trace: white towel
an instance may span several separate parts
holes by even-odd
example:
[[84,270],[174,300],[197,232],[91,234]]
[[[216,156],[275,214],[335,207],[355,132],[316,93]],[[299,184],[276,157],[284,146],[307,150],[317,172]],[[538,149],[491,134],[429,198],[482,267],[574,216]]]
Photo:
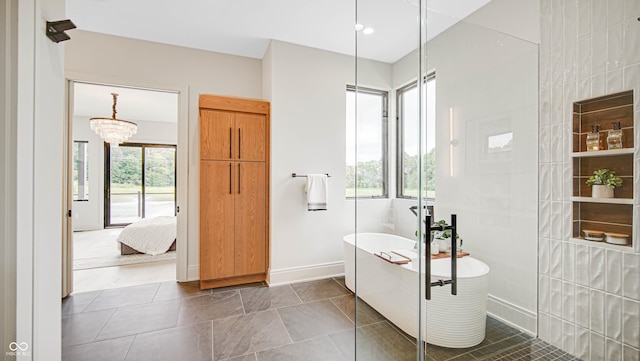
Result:
[[307,184],[306,188],[307,192],[307,197],[308,211],[316,211],[327,210],[328,187],[327,176],[326,174],[307,174]]

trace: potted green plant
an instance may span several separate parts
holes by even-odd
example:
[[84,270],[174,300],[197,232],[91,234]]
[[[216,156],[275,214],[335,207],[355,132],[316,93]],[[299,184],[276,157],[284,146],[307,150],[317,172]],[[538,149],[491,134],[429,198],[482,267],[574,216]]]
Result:
[[[451,246],[451,230],[447,230],[434,232],[434,239],[439,240],[443,240],[438,243],[440,248],[444,251],[449,250]],[[447,227],[448,225],[447,221],[441,220],[434,223],[434,224],[444,226],[442,227]],[[458,251],[462,250],[463,241],[457,233],[456,236],[456,240],[460,240],[460,245],[459,243]]]
[[586,181],[586,184],[592,186],[592,198],[614,198],[614,189],[622,185],[622,179],[614,174],[616,172],[608,169],[599,169],[594,171],[592,176]]

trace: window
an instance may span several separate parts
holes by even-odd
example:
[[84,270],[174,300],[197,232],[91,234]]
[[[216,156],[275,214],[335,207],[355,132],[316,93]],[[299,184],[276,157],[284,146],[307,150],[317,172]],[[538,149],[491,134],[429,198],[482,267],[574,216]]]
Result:
[[[388,92],[358,87],[357,92],[355,87],[348,85],[346,95],[347,106],[346,117],[346,131],[347,139],[346,164],[347,168],[346,185],[346,197],[351,198],[384,198],[388,196],[387,183],[388,165],[387,126]],[[357,123],[355,117],[355,109],[357,103]]]
[[88,141],[74,141],[73,148],[73,201],[89,201],[88,164]]
[[[418,198],[418,160],[419,156],[418,111],[418,91],[417,82],[414,82],[397,90],[397,117],[398,141],[397,194],[397,198]],[[423,85],[423,92],[426,92],[426,137],[422,138],[424,190],[422,197],[434,199],[436,194],[435,185],[435,116],[436,84],[435,73],[431,73],[425,79]]]
[[138,221],[143,218],[175,215],[176,187],[176,145],[140,144],[124,143],[116,148],[105,143],[106,164],[105,177],[105,226],[125,225]]

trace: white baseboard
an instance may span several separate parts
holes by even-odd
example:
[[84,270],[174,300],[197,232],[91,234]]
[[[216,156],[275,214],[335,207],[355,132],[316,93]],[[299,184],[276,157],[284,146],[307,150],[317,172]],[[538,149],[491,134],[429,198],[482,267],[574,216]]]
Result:
[[[270,280],[269,284],[272,286],[320,279],[344,275],[344,262],[335,262],[331,263],[289,268],[270,271]],[[187,276],[187,281],[195,281],[199,280],[199,265],[192,265],[188,267]]]
[[524,332],[532,336],[537,336],[537,313],[526,309],[492,295],[488,296],[487,312],[492,316],[516,328],[520,329]]
[[188,266],[187,273],[187,281],[195,281],[199,280],[199,265],[190,265],[192,266]]
[[299,267],[287,268],[285,269],[271,270],[270,275],[270,285],[273,286],[301,282],[344,275],[344,262],[340,261],[341,262],[336,262]]

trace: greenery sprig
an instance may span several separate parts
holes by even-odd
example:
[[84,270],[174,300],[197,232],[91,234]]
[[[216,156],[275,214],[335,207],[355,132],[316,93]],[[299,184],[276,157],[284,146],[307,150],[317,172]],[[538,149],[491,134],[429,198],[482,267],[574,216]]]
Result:
[[599,169],[594,171],[592,176],[586,181],[586,184],[591,186],[594,185],[605,185],[609,188],[614,189],[621,186],[623,181],[620,177],[616,176],[614,171],[607,169]]

